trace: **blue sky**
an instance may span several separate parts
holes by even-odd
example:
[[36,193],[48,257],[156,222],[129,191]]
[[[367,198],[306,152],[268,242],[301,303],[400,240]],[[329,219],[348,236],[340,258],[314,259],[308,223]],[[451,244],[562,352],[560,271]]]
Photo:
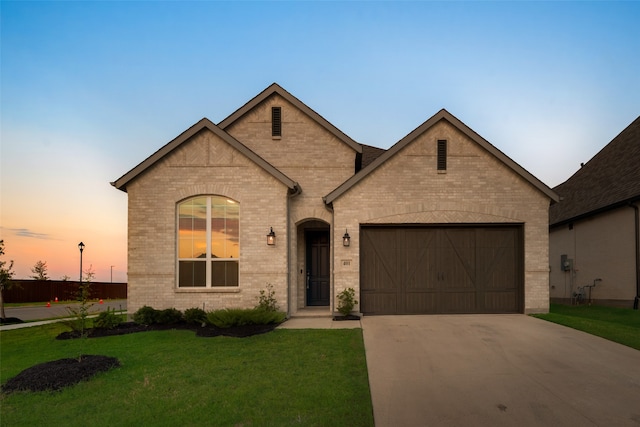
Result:
[[37,260],[47,261],[51,277],[78,276],[78,241],[86,243],[84,263],[92,266],[99,280],[126,280],[126,195],[108,185],[204,116],[217,123],[275,81],[358,142],[388,148],[443,107],[551,187],[563,182],[640,114],[640,6],[639,2],[354,2],[17,2],[1,1],[1,238],[5,240],[7,258],[15,260],[16,277],[27,277]]

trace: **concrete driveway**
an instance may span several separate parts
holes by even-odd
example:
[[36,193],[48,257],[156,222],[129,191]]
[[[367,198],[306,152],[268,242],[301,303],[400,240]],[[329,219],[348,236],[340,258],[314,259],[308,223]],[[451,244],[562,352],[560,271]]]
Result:
[[364,316],[361,321],[363,331],[376,426],[634,426],[640,426],[640,351],[568,328],[523,315],[436,315],[432,316]]

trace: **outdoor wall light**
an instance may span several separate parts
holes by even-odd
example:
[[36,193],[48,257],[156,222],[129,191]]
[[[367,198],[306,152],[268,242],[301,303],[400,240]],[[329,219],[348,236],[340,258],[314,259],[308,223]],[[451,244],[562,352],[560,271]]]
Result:
[[343,246],[345,247],[349,247],[350,245],[350,237],[348,233],[348,231],[346,228],[345,233],[343,236]]
[[276,237],[275,232],[274,232],[272,227],[270,227],[270,231],[268,235],[267,233],[267,245],[271,246],[275,245],[276,241]]

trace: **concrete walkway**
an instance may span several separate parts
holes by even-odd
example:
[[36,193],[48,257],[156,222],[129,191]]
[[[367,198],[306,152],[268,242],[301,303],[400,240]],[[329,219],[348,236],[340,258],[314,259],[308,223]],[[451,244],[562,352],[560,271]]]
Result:
[[283,329],[348,329],[361,328],[361,322],[357,320],[333,321],[332,317],[327,316],[323,317],[294,317],[289,319],[277,327]]
[[433,316],[381,316],[363,317],[362,324],[376,427],[435,426],[640,426],[640,351],[575,330],[524,315],[462,315]]

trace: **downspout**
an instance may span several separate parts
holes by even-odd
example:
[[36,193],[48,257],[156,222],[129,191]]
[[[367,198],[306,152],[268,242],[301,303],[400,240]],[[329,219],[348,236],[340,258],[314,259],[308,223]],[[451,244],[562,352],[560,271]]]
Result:
[[638,311],[640,299],[640,216],[639,209],[637,205],[633,203],[629,203],[629,206],[633,208],[635,212],[634,218],[635,220],[635,265],[636,287],[636,295],[634,301],[633,309]]

